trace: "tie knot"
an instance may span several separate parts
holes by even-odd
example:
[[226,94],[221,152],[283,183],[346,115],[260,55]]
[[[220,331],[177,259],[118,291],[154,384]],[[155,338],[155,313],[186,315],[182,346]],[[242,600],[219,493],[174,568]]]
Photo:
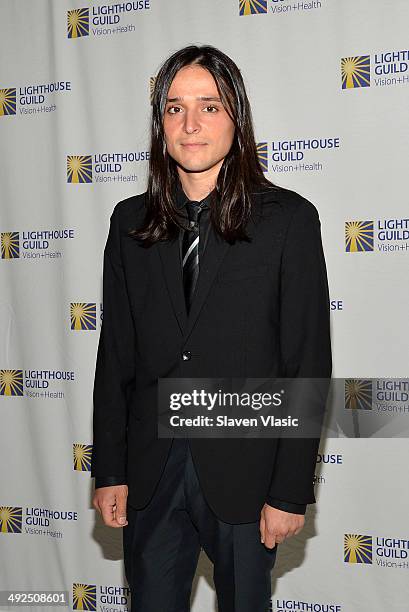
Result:
[[197,231],[198,216],[201,210],[200,203],[196,201],[187,201],[186,204],[186,208],[191,229],[196,229]]
[[197,221],[198,216],[200,209],[200,203],[196,201],[187,201],[186,203],[186,207],[189,219],[190,220]]

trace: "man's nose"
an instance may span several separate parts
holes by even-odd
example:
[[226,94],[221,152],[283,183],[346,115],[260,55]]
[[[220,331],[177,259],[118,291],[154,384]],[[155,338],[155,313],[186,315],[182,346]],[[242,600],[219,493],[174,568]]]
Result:
[[186,133],[194,133],[199,131],[200,129],[200,123],[196,112],[192,110],[193,111],[186,111],[185,116],[184,126],[183,126]]

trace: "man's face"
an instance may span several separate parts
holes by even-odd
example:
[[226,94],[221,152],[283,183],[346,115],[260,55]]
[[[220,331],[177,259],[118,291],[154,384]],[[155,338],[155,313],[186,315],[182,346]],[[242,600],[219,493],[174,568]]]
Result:
[[234,136],[234,125],[221,102],[214,78],[207,70],[197,65],[189,65],[178,71],[169,89],[163,122],[167,152],[178,164],[182,169],[188,172],[204,172],[212,169],[219,170],[225,157],[231,148]]

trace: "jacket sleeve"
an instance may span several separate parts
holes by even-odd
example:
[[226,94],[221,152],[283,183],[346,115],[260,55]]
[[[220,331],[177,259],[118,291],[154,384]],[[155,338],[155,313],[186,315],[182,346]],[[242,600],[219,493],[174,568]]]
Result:
[[120,485],[127,484],[126,479],[125,477],[113,476],[106,476],[104,477],[96,477],[95,480],[95,489],[108,486],[115,486]]
[[276,499],[269,496],[267,496],[266,500],[265,500],[267,504],[283,511],[296,514],[300,514],[304,515],[306,511],[306,504],[297,504],[288,502],[281,500]]
[[91,464],[91,476],[97,477],[97,482],[107,477],[113,478],[119,483],[126,483],[127,441],[127,427],[129,400],[135,380],[135,332],[127,290],[121,254],[119,219],[119,206],[117,204],[110,218],[110,225],[103,258],[103,317],[97,353],[93,393],[93,448]]
[[[280,339],[283,376],[289,378],[301,377],[326,379],[325,383],[328,391],[332,369],[329,295],[326,265],[322,246],[319,215],[314,205],[303,198],[290,220],[283,249],[282,258],[280,298]],[[320,438],[280,438],[266,502],[280,507],[280,499],[285,503],[303,505],[315,502],[313,481]],[[325,399],[319,407],[323,418],[325,410]]]

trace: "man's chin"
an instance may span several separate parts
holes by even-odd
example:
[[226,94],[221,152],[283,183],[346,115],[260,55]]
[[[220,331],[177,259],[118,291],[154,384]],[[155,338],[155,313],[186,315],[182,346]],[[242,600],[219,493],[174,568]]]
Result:
[[218,162],[211,163],[211,162],[207,163],[203,162],[204,163],[184,163],[180,161],[177,161],[177,166],[183,171],[187,173],[200,173],[205,172],[213,168]]

